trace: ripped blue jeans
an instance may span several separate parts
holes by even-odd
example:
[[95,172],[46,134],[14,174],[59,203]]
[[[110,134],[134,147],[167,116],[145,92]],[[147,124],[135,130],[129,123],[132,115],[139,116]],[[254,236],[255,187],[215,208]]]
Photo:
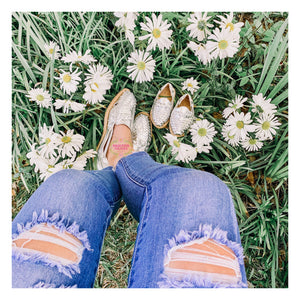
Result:
[[12,287],[68,287],[89,288],[93,287],[105,233],[112,217],[118,209],[122,197],[135,219],[139,222],[131,269],[128,280],[128,288],[159,288],[248,287],[243,260],[243,250],[240,243],[240,236],[234,208],[228,187],[218,177],[206,172],[174,166],[169,166],[155,162],[146,152],[136,152],[119,160],[115,170],[110,167],[96,171],[63,170],[49,177],[33,194],[13,221],[12,226],[13,237],[12,280]]

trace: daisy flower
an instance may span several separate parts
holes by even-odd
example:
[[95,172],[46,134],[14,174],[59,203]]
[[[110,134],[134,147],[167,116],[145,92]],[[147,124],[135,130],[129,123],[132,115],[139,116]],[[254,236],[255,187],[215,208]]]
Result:
[[251,137],[247,137],[244,141],[241,142],[243,148],[244,148],[248,151],[256,151],[260,149],[263,145],[263,143],[259,140]]
[[46,158],[50,158],[58,156],[56,155],[58,154],[54,151],[57,149],[57,140],[59,135],[53,131],[53,126],[51,127],[47,127],[46,124],[43,124],[43,127],[40,128],[39,137],[40,146],[38,148],[40,155]]
[[213,25],[208,23],[208,20],[212,17],[207,17],[207,13],[196,12],[196,13],[190,15],[190,18],[187,20],[192,23],[186,27],[187,30],[191,32],[190,33],[189,36],[193,38],[197,38],[198,41],[202,41],[210,32],[209,28],[213,27]]
[[112,85],[112,81],[113,77],[111,70],[106,66],[104,66],[99,63],[100,64],[94,65],[90,65],[88,71],[90,73],[85,74],[86,77],[85,84],[92,84],[97,83],[101,89],[106,90],[110,89]]
[[74,160],[74,158],[66,159],[68,160],[63,161],[63,168],[67,169],[71,168],[72,169],[80,170],[84,170],[85,167],[87,163],[87,159],[95,157],[97,153],[95,150],[91,149],[90,149],[81,154]]
[[85,90],[83,97],[88,103],[93,104],[100,103],[105,99],[104,96],[106,92],[106,90],[101,88],[97,82],[94,83],[86,85],[84,92]]
[[139,37],[140,40],[144,40],[149,38],[148,44],[149,42],[149,44],[146,50],[147,51],[149,51],[156,48],[157,45],[160,50],[161,50],[165,48],[169,49],[173,43],[169,38],[171,37],[173,31],[172,30],[168,30],[171,25],[166,22],[168,21],[162,21],[162,16],[160,13],[158,17],[153,13],[152,14],[152,20],[148,17],[146,15],[145,19],[148,20],[146,24],[142,23],[140,24],[142,30],[149,32],[149,34],[147,34],[141,37]]
[[50,43],[49,44],[45,44],[44,47],[46,51],[47,55],[50,59],[55,58],[53,59],[58,59],[60,56],[60,47],[54,42],[50,41]]
[[230,135],[236,135],[237,138],[243,140],[248,136],[248,132],[252,132],[255,130],[255,126],[250,124],[252,123],[251,116],[249,112],[245,114],[243,112],[239,113],[234,111],[233,115],[230,115],[226,123],[227,126],[230,131]]
[[233,57],[234,54],[238,51],[238,47],[239,45],[238,41],[234,39],[234,35],[231,33],[229,29],[223,29],[221,32],[217,27],[213,32],[213,34],[208,37],[209,41],[207,43],[207,49],[212,57],[213,58],[217,58],[218,56],[221,60],[222,59],[226,57]]
[[186,162],[187,163],[195,159],[197,155],[197,149],[187,144],[179,142],[177,138],[174,136],[170,134],[167,134],[163,137],[165,137],[171,146],[172,147],[171,150],[172,155],[176,155],[175,160],[180,161]]
[[62,89],[64,93],[70,94],[76,92],[78,83],[82,80],[81,79],[79,76],[82,72],[77,72],[78,68],[72,73],[71,71],[67,72],[61,70],[62,72],[60,75],[59,80],[61,85],[61,89]]
[[48,91],[43,90],[45,89],[39,88],[35,88],[37,89],[31,89],[28,93],[27,97],[29,98],[29,101],[34,101],[36,102],[38,106],[47,108],[51,106],[52,99]]
[[35,165],[35,167],[34,171],[36,172],[41,168],[41,164],[45,163],[44,162],[44,159],[36,148],[36,143],[35,143],[30,146],[31,150],[31,151],[27,153],[26,157],[29,159],[30,163],[31,166]]
[[91,149],[86,151],[77,157],[75,161],[73,163],[72,168],[75,169],[79,170],[83,170],[86,165],[88,159],[95,157],[97,154],[97,152],[95,150]]
[[231,134],[228,126],[224,125],[221,133],[225,141],[229,144],[233,146],[238,146],[240,143],[240,141],[237,135],[235,134]]
[[120,19],[115,23],[115,27],[116,26],[123,29],[124,30],[126,39],[128,39],[133,46],[134,44],[134,35],[132,31],[134,30],[135,26],[135,22],[137,18],[138,14],[139,13],[131,12],[115,12],[114,15]]
[[91,51],[89,48],[85,53],[83,56],[81,51],[79,51],[78,53],[75,51],[73,51],[62,58],[60,59],[66,63],[71,63],[82,62],[85,64],[89,64],[96,61],[96,60],[93,56],[89,54]]
[[276,130],[274,129],[278,129],[281,124],[275,116],[265,113],[263,113],[257,118],[258,124],[253,125],[255,126],[256,138],[260,139],[261,140],[268,140],[266,139],[272,140],[274,135],[276,134]]
[[199,89],[198,82],[192,77],[186,80],[182,83],[182,90],[186,90],[190,92],[192,94]]
[[119,19],[115,24],[115,26],[120,27],[124,26],[126,24],[134,23],[136,20],[139,14],[140,13],[134,12],[114,12],[114,15]]
[[128,61],[132,65],[127,66],[127,72],[129,73],[129,77],[139,83],[152,80],[156,62],[148,52],[140,51],[141,50],[136,50],[130,54]]
[[237,109],[241,108],[245,105],[242,104],[246,101],[247,101],[247,98],[243,98],[242,96],[238,95],[236,95],[235,99],[230,103],[229,103],[227,108],[225,108],[223,112],[223,116],[224,118],[228,118],[229,115],[236,111],[237,111]]
[[67,114],[68,112],[69,114],[69,110],[71,110],[75,112],[80,112],[84,110],[86,105],[87,104],[83,104],[70,100],[66,100],[56,99],[54,105],[56,109],[64,108],[63,109],[63,113]]
[[64,169],[62,163],[57,163],[59,157],[57,158],[46,159],[44,160],[44,164],[40,169],[40,179],[45,181],[47,179],[52,175],[57,172]]
[[198,153],[203,153],[201,152],[209,153],[212,148],[210,145],[206,145],[201,144],[197,145],[196,149]]
[[58,149],[61,153],[61,157],[66,157],[64,156],[73,157],[76,155],[76,152],[80,151],[82,147],[82,145],[85,139],[83,135],[77,134],[73,134],[74,130],[69,130],[65,133],[61,131],[60,132],[61,134],[58,139]]
[[195,56],[197,56],[198,60],[205,64],[209,63],[211,61],[211,57],[209,52],[206,47],[206,45],[202,44],[198,44],[192,41],[190,41],[187,46],[194,52]]
[[131,44],[134,45],[134,35],[132,31],[133,30],[135,26],[129,27],[128,25],[126,26],[125,24],[123,28],[125,33],[125,38],[128,39]]
[[85,93],[83,97],[87,102],[93,104],[100,103],[104,100],[104,96],[106,93],[106,91],[110,89],[112,85],[112,82],[113,76],[110,69],[107,67],[100,64],[96,65],[90,66],[88,70],[89,74],[86,74],[85,89]]
[[276,107],[275,105],[270,103],[271,101],[271,99],[267,99],[267,101],[265,97],[263,97],[262,93],[257,94],[259,95],[253,95],[252,98],[253,101],[252,106],[252,112],[258,112],[259,114],[263,113],[270,114],[275,114],[276,112]]
[[226,17],[225,17],[221,15],[216,16],[218,17],[222,20],[220,21],[215,20],[216,23],[220,24],[220,28],[223,29],[229,29],[236,39],[239,39],[239,32],[241,31],[241,27],[245,24],[243,22],[233,23],[233,12],[230,12],[230,14],[227,14]]
[[192,136],[192,141],[197,147],[201,145],[210,144],[213,140],[213,138],[216,134],[217,133],[213,124],[209,122],[205,119],[201,120],[197,120],[194,124],[192,124],[190,128],[190,132]]

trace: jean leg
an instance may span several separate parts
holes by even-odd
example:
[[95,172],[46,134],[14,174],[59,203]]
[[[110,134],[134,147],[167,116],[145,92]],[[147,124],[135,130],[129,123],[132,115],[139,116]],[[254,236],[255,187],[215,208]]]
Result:
[[13,243],[12,276],[12,287],[68,287],[89,288],[93,286],[96,274],[105,233],[111,218],[119,206],[121,195],[120,186],[111,167],[98,171],[82,171],[69,169],[57,172],[47,179],[33,194],[12,222]]
[[[212,174],[197,170],[165,165],[154,162],[146,152],[138,152],[121,159],[116,166],[116,174],[122,190],[125,202],[139,222],[137,237],[133,256],[132,267],[128,281],[129,287],[153,288],[158,287],[246,287],[247,283],[244,267],[242,249],[237,221],[229,189],[219,178]],[[207,260],[207,256],[200,254],[204,247],[214,247],[216,259],[211,265],[222,272],[236,272],[235,278],[226,275],[218,274],[218,278],[210,272],[202,272],[203,260]],[[188,265],[193,260],[192,268],[180,267],[179,262],[184,262]],[[190,254],[191,248],[199,247],[193,250],[197,255]],[[225,250],[232,260],[222,254]],[[201,269],[195,269],[196,265],[200,265]]]

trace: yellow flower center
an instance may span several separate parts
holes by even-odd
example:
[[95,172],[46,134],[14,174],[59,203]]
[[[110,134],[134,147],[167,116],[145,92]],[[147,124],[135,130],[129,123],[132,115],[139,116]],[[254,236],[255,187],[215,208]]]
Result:
[[222,40],[220,41],[219,41],[218,45],[221,50],[223,50],[227,48],[228,46],[228,42],[226,40]]
[[176,140],[174,140],[173,143],[176,147],[180,147],[180,142],[179,142]]
[[143,70],[147,67],[146,66],[145,62],[141,61],[137,63],[137,67],[139,70]]
[[71,141],[71,137],[67,136],[65,136],[60,140],[64,143],[69,143]]
[[192,88],[194,86],[190,83],[188,83],[187,86]]
[[232,31],[234,30],[234,25],[230,22],[231,23],[227,23],[226,28],[228,28],[229,27],[231,32]]
[[54,50],[52,47],[50,50],[49,48],[49,53],[52,54],[53,54]]
[[201,136],[205,136],[207,134],[207,130],[204,128],[200,128],[198,131],[198,135]]
[[269,129],[271,125],[269,121],[265,121],[264,123],[263,121],[262,128],[264,130],[268,130]]
[[229,139],[234,139],[234,136],[236,135],[230,135],[230,132],[228,132],[227,135]]
[[46,145],[48,145],[51,141],[51,139],[50,138],[46,138],[45,141]]
[[63,81],[67,83],[71,81],[71,76],[69,74],[65,74],[63,77]]
[[161,35],[161,31],[157,28],[155,28],[152,32],[152,33],[155,38],[159,38]]
[[241,129],[244,128],[244,122],[242,121],[237,121],[236,124],[237,128]]
[[[95,82],[93,85],[97,87],[98,90],[99,86],[96,82]],[[91,88],[92,93],[93,92],[96,92],[96,90]]]
[[256,139],[249,139],[249,144],[251,145],[255,145],[257,141]]
[[43,101],[44,100],[44,96],[39,94],[39,95],[36,96],[36,99],[39,101]]

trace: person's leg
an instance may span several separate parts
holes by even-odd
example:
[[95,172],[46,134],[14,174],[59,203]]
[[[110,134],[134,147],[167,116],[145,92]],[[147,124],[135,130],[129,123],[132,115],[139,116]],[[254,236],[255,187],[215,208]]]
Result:
[[118,208],[121,196],[121,191],[111,166],[100,171],[92,171],[64,170],[54,174],[45,181],[33,194],[13,221],[12,226],[13,239],[12,244],[13,255],[12,264],[12,287],[93,287],[99,261],[101,249],[106,229],[112,216]]
[[158,287],[247,287],[247,282],[244,266],[238,226],[233,204],[228,187],[214,175],[206,172],[174,166],[168,166],[154,162],[146,152],[137,152],[121,159],[116,166],[116,175],[119,181],[124,200],[132,214],[139,222],[137,236],[128,283],[129,287],[151,288]]

